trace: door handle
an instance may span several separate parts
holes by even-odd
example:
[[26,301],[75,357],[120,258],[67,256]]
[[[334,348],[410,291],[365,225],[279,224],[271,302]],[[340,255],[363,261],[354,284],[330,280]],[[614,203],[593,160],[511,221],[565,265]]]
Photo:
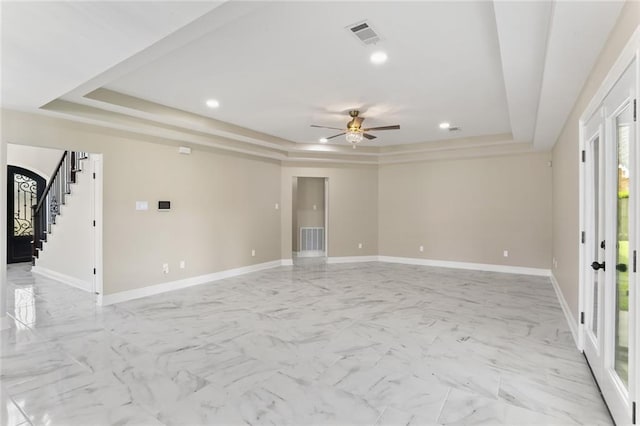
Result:
[[597,270],[602,269],[604,272],[605,268],[605,262],[599,263],[596,261],[594,261],[591,265],[592,268],[597,271]]
[[627,272],[628,268],[627,269],[627,264],[620,263],[622,264],[616,264],[616,270],[620,272]]

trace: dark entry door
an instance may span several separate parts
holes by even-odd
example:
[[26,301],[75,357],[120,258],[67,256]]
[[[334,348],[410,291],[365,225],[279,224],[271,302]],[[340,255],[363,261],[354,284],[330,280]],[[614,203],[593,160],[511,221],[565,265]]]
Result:
[[7,263],[27,262],[32,260],[33,221],[32,214],[32,206],[36,204],[44,192],[47,182],[39,175],[26,169],[15,166],[8,166],[7,217]]

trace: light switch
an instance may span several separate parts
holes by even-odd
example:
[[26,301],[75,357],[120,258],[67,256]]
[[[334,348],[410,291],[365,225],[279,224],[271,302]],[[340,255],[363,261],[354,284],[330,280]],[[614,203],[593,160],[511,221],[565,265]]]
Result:
[[148,202],[146,201],[136,201],[136,210],[139,211],[143,211],[148,210]]

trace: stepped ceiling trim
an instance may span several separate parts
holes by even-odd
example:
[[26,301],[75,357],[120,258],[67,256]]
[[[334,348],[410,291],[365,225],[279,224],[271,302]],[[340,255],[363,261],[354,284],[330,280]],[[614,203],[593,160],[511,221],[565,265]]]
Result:
[[[372,164],[551,150],[625,2],[553,1],[547,2],[403,2],[381,1],[347,2],[261,2],[257,1],[90,3],[52,2],[39,7],[27,2],[8,2],[2,9],[2,107],[56,116],[166,141],[204,146],[284,161],[337,162]],[[370,127],[399,123],[402,129],[376,134],[377,140],[365,142],[354,150],[339,138],[325,145],[317,142],[327,131],[310,127],[311,123],[343,128],[348,109],[360,109]],[[364,46],[344,28],[366,19],[382,36],[376,47]],[[372,48],[388,51],[389,62],[374,68],[367,59]],[[214,112],[203,105],[208,96],[219,97],[223,106]],[[463,128],[456,134],[438,128],[441,120]]]
[[283,161],[334,162],[360,164],[377,164],[428,160],[432,158],[466,158],[472,156],[496,155],[529,152],[533,151],[531,144],[514,143],[510,134],[505,134],[412,144],[377,147],[360,146],[356,149],[344,145],[298,144],[242,128],[233,129],[232,125],[208,118],[163,106],[101,89],[93,92],[88,97],[89,103],[81,104],[60,100],[53,101],[43,107],[50,115],[123,131],[133,135],[142,135],[185,144],[219,149]]

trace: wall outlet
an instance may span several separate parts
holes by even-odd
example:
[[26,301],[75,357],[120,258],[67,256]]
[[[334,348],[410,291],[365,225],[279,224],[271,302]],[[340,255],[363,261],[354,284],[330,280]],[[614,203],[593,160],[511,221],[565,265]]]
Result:
[[363,243],[358,243],[358,249],[362,249],[363,247]]
[[424,252],[424,246],[420,245],[419,247],[419,251],[422,252]]
[[275,210],[279,210],[279,203],[275,203]]
[[186,262],[183,260],[181,260],[179,264],[180,269],[185,269],[186,265]]
[[313,210],[317,210],[317,206],[315,203],[313,206]]
[[251,256],[254,257],[255,257],[256,253],[255,249],[252,249],[251,252]]
[[510,256],[509,255],[508,250],[504,250],[503,252],[503,256],[506,257]]
[[164,274],[168,274],[169,272],[169,265],[168,263],[164,263],[162,266],[162,270]]
[[552,260],[553,267],[556,268],[557,268],[557,259],[554,257]]

